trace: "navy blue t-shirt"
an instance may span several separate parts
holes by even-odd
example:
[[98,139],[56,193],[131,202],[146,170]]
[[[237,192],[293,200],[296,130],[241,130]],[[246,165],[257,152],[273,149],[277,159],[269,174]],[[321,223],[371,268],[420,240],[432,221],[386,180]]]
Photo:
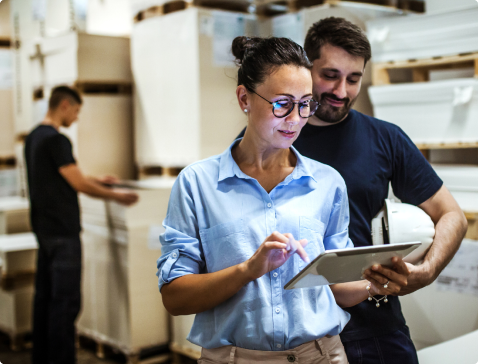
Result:
[[[349,236],[356,247],[372,245],[371,232],[371,221],[383,206],[389,190],[389,182],[391,182],[394,193],[402,202],[418,205],[426,201],[440,189],[442,182],[425,158],[405,133],[396,125],[373,118],[351,109],[348,116],[340,123],[327,126],[316,126],[306,124],[294,144],[295,148],[303,155],[333,167],[343,176],[347,187],[350,209]],[[342,342],[358,340],[393,332],[405,325],[398,297],[390,296],[388,303],[382,303],[378,309],[373,301],[365,301],[353,307],[345,309],[351,314],[351,319],[341,334]]]

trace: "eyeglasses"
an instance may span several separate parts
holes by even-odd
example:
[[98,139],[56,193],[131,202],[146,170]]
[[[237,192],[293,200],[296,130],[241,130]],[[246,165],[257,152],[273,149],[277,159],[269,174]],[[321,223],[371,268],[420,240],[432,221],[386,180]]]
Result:
[[275,116],[279,118],[283,118],[291,114],[296,104],[298,104],[299,113],[300,117],[304,118],[308,118],[312,116],[316,111],[320,105],[317,101],[311,99],[303,101],[294,102],[289,98],[282,99],[274,102],[269,101],[254,91],[251,91],[272,105],[272,112]]

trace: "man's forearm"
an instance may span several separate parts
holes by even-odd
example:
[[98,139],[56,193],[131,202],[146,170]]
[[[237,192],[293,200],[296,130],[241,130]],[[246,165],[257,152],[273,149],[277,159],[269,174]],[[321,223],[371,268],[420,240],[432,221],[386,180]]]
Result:
[[108,199],[114,199],[115,195],[114,191],[109,188],[105,187],[101,184],[93,177],[87,177],[84,181],[78,191],[88,195],[92,197]]
[[426,255],[422,264],[417,266],[409,266],[411,273],[409,277],[408,286],[401,291],[399,295],[409,294],[432,283],[451,260],[457,251],[466,233],[467,227],[466,219],[461,211],[453,211],[445,214],[441,217],[435,227],[435,236],[434,241]]
[[435,230],[435,236],[434,241],[424,260],[424,264],[426,264],[429,271],[431,281],[429,283],[433,282],[451,260],[457,251],[467,231],[467,220],[462,212],[453,211],[443,215],[436,225]]

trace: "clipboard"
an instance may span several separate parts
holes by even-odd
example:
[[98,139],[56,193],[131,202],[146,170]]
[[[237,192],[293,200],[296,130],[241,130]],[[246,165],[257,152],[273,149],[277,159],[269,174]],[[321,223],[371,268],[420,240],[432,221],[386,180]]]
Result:
[[284,289],[304,288],[338,283],[342,283],[361,280],[364,271],[368,268],[375,264],[380,264],[386,266],[392,266],[391,259],[396,256],[404,258],[421,245],[421,242],[413,242],[409,243],[391,244],[383,245],[331,250],[327,250],[320,254],[285,285]]

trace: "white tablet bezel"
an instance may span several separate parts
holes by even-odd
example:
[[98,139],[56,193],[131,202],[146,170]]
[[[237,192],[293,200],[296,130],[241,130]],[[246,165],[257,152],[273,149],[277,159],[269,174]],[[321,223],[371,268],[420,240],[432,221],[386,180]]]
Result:
[[386,266],[392,266],[391,258],[396,256],[404,258],[421,245],[421,242],[412,242],[410,243],[392,244],[343,249],[329,250],[324,251],[289,281],[284,287],[284,289],[302,288],[361,280],[363,272],[368,268],[375,264],[380,264]]

